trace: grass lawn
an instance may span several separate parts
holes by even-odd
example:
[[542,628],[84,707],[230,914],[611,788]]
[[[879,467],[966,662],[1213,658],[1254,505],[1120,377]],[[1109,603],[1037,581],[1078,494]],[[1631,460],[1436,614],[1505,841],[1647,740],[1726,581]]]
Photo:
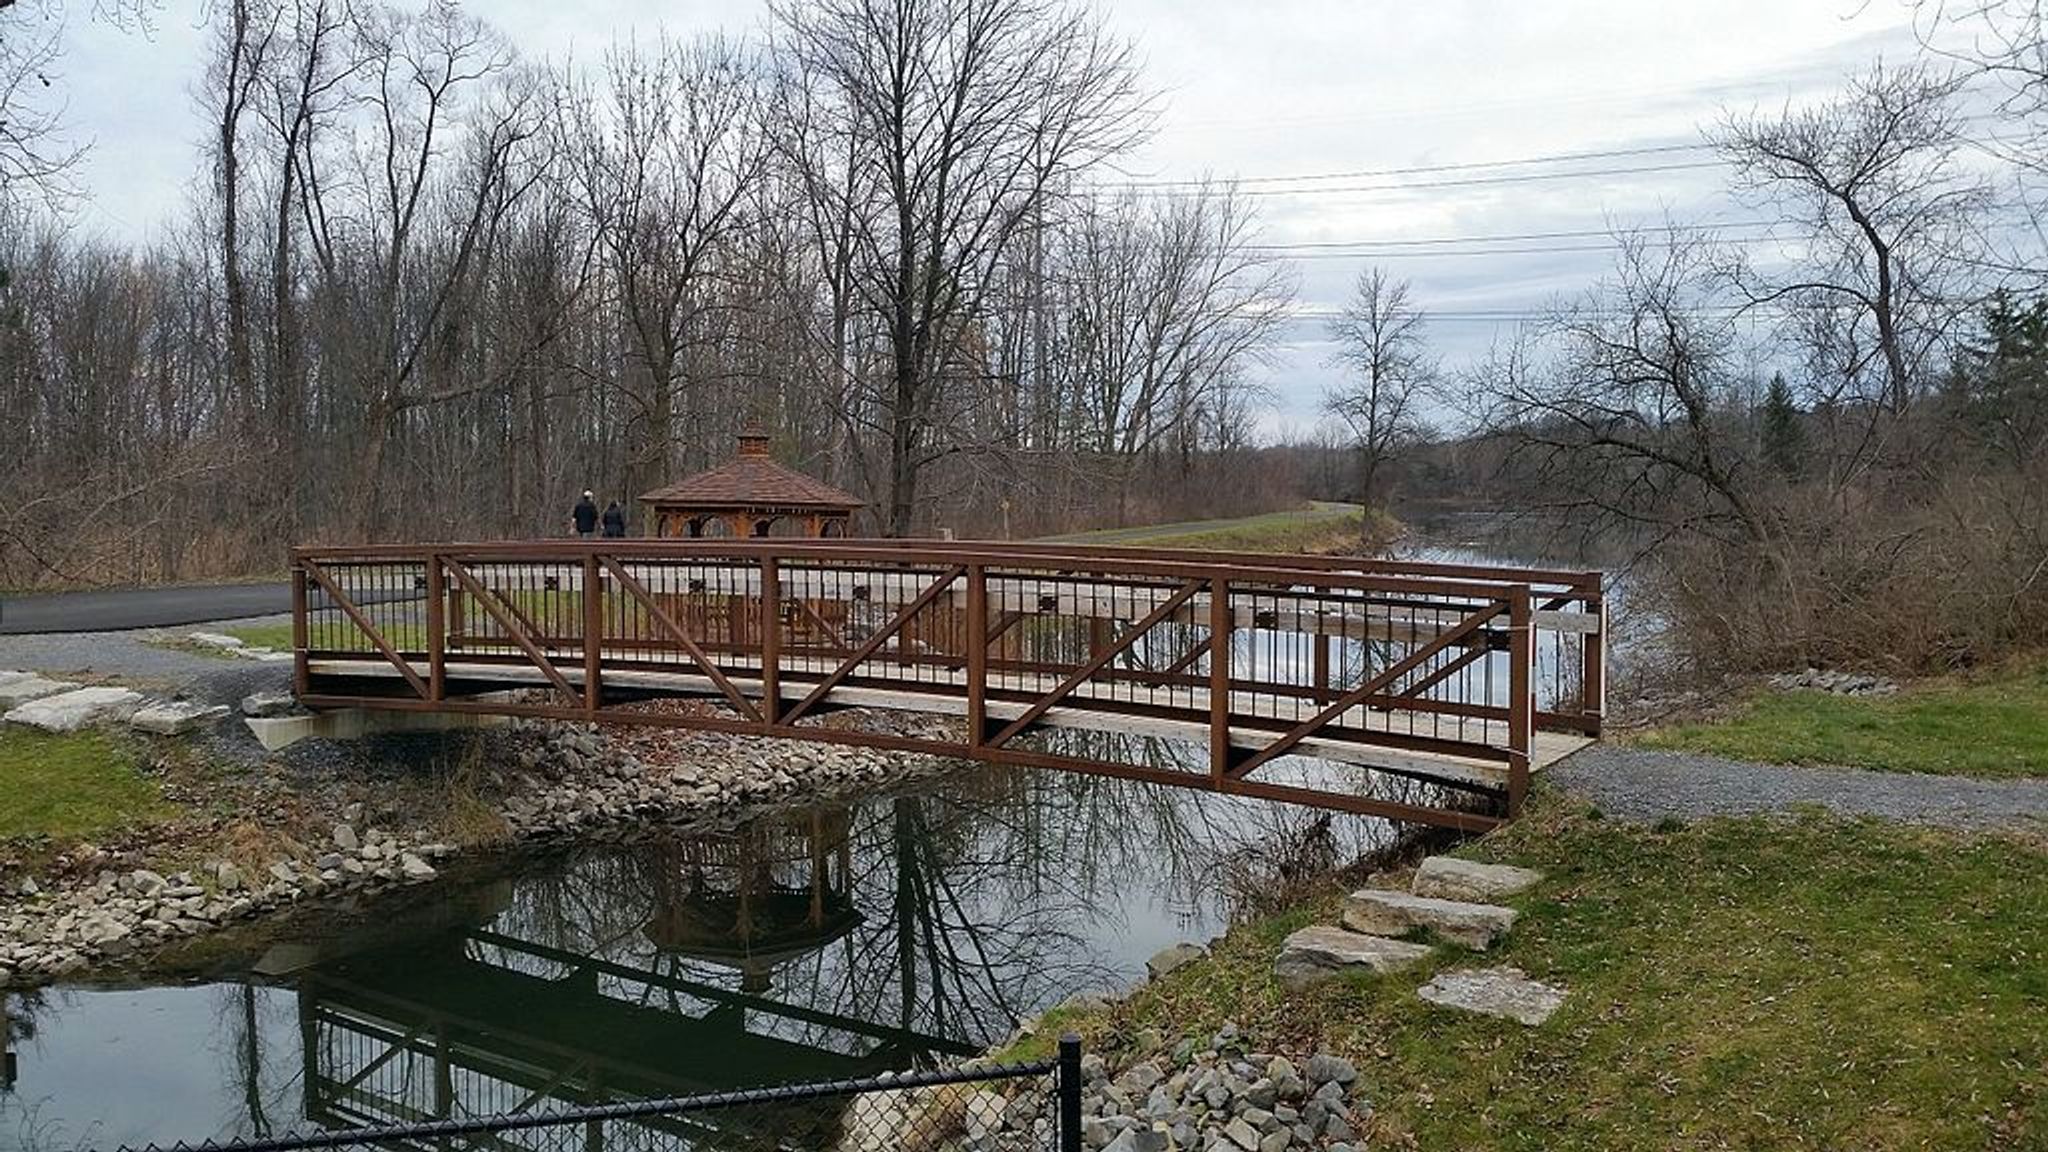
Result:
[[1833,820],[1716,820],[1662,832],[1600,821],[1545,795],[1522,822],[1465,850],[1471,855],[1545,869],[1549,879],[1517,902],[1525,914],[1508,941],[1482,963],[1509,963],[1571,990],[1564,1008],[1541,1028],[1436,1009],[1413,996],[1434,968],[1474,961],[1443,954],[1406,973],[1338,981],[1296,995],[1271,980],[1270,963],[1287,932],[1334,916],[1335,900],[1237,928],[1209,956],[1104,1011],[1069,1018],[1096,1048],[1128,1052],[1148,1028],[1168,1045],[1234,1021],[1262,1046],[1351,1055],[1374,1108],[1369,1146],[1435,1149],[2048,1149],[2048,854],[2038,844]]
[[1913,687],[1889,697],[1845,697],[1816,692],[1774,691],[1752,696],[1731,717],[1653,730],[1635,738],[1647,747],[1691,751],[1764,762],[1833,764],[1883,770],[1967,775],[1990,778],[2048,777],[2048,663],[1974,680],[1949,679]]
[[279,651],[291,651],[293,647],[293,628],[290,622],[280,624],[239,626],[222,630],[224,634],[242,640],[245,645],[268,648]]
[[162,798],[158,784],[137,771],[137,750],[118,736],[96,732],[55,735],[11,725],[0,729],[0,836],[0,841],[39,836],[61,841],[89,838],[120,829],[155,822],[171,815],[175,808]]

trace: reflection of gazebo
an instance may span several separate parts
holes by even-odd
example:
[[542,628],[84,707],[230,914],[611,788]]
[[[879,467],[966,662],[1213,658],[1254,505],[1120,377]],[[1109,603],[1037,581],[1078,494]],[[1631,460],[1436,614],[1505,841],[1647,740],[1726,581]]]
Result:
[[715,537],[752,536],[842,537],[848,535],[851,514],[864,504],[858,497],[776,463],[769,455],[769,436],[752,428],[740,433],[738,454],[728,463],[642,495],[640,500],[655,511],[657,536]]
[[790,960],[821,948],[849,932],[862,919],[850,896],[850,813],[843,809],[753,824],[733,832],[692,838],[665,850],[657,880],[657,907],[643,932],[663,952],[739,970],[743,989],[754,993],[768,989],[771,971]]

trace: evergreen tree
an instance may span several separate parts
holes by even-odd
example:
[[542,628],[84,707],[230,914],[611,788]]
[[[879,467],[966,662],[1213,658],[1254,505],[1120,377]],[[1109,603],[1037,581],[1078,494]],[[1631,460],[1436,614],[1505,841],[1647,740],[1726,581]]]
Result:
[[1779,475],[1795,479],[1803,474],[1808,447],[1801,414],[1781,373],[1773,373],[1761,411],[1761,450],[1766,465]]

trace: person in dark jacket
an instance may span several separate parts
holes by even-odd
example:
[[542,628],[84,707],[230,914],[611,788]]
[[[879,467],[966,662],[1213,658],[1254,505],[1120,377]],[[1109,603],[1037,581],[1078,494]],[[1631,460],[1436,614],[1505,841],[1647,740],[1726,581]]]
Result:
[[586,490],[572,511],[572,522],[575,533],[580,537],[590,537],[595,535],[598,526],[599,514],[592,491]]
[[623,510],[615,499],[609,502],[602,515],[602,536],[609,538],[622,538],[626,536],[626,520]]

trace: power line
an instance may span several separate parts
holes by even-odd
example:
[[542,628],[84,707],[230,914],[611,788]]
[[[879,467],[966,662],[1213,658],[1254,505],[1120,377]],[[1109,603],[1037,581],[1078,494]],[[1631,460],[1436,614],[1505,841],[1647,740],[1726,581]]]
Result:
[[[1652,174],[1726,167],[1725,161],[1714,160],[1575,170],[1571,171],[1394,183],[1294,189],[1241,189],[1236,194],[1249,197],[1275,197],[1371,193],[1514,184],[1593,177]],[[1177,192],[1166,190],[1167,195],[1186,194],[1199,188]]]
[[[1567,239],[1614,236],[1616,229],[1603,228],[1517,233],[1495,233],[1464,236],[1379,240],[1333,241],[1259,244],[1246,246],[1257,251],[1287,251],[1363,247],[1383,248]],[[1782,220],[1754,220],[1680,224],[1648,225],[1623,231],[1676,233],[1775,227],[1794,222]]]
[[[1416,309],[1422,319],[1541,319],[1557,317],[1600,318],[1625,318],[1636,314],[1628,308],[1575,306],[1567,301],[1559,306],[1535,305],[1433,309],[1425,306]],[[1787,313],[1793,310],[1782,303],[1759,302],[1755,303],[1703,303],[1690,306],[1686,311],[1729,315],[1760,312]],[[1316,307],[1289,312],[1286,319],[1326,320],[1343,318],[1346,313],[1340,308]]]
[[[1278,254],[1285,259],[1295,261],[1361,259],[1373,260],[1394,259],[1426,259],[1609,252],[1623,248],[1623,244],[1617,241],[1605,244],[1540,245],[1500,248],[1476,248],[1441,250],[1412,250],[1321,252]],[[1725,237],[1720,243],[1734,245],[1748,245],[1781,242],[1780,236]],[[1642,241],[1648,247],[1676,247],[1685,242],[1676,240]]]
[[[1710,141],[1548,154],[1511,158],[1322,173],[1306,173],[1199,180],[1132,180],[1105,184],[1107,188],[1174,192],[1197,191],[1224,186],[1234,187],[1238,194],[1249,196],[1296,196],[1488,185],[1592,176],[1624,175],[1724,167],[1729,162],[1717,159],[1667,164],[1654,164],[1431,181],[1411,181],[1388,184],[1295,188],[1247,188],[1243,185],[1300,183],[1331,180],[1362,179],[1581,162],[1591,160],[1712,151],[1719,147]],[[1998,121],[1998,116],[1983,113],[1956,118],[1961,125]],[[1969,137],[1958,136],[1962,143],[1982,143]]]
[[1311,173],[1239,178],[1229,181],[1203,180],[1162,180],[1130,181],[1111,186],[1141,189],[1198,188],[1221,183],[1256,184],[1348,179],[1362,179],[1568,162],[1706,150],[1713,146],[1705,143],[1694,143],[1564,153],[1507,159],[1462,162],[1329,173]]

